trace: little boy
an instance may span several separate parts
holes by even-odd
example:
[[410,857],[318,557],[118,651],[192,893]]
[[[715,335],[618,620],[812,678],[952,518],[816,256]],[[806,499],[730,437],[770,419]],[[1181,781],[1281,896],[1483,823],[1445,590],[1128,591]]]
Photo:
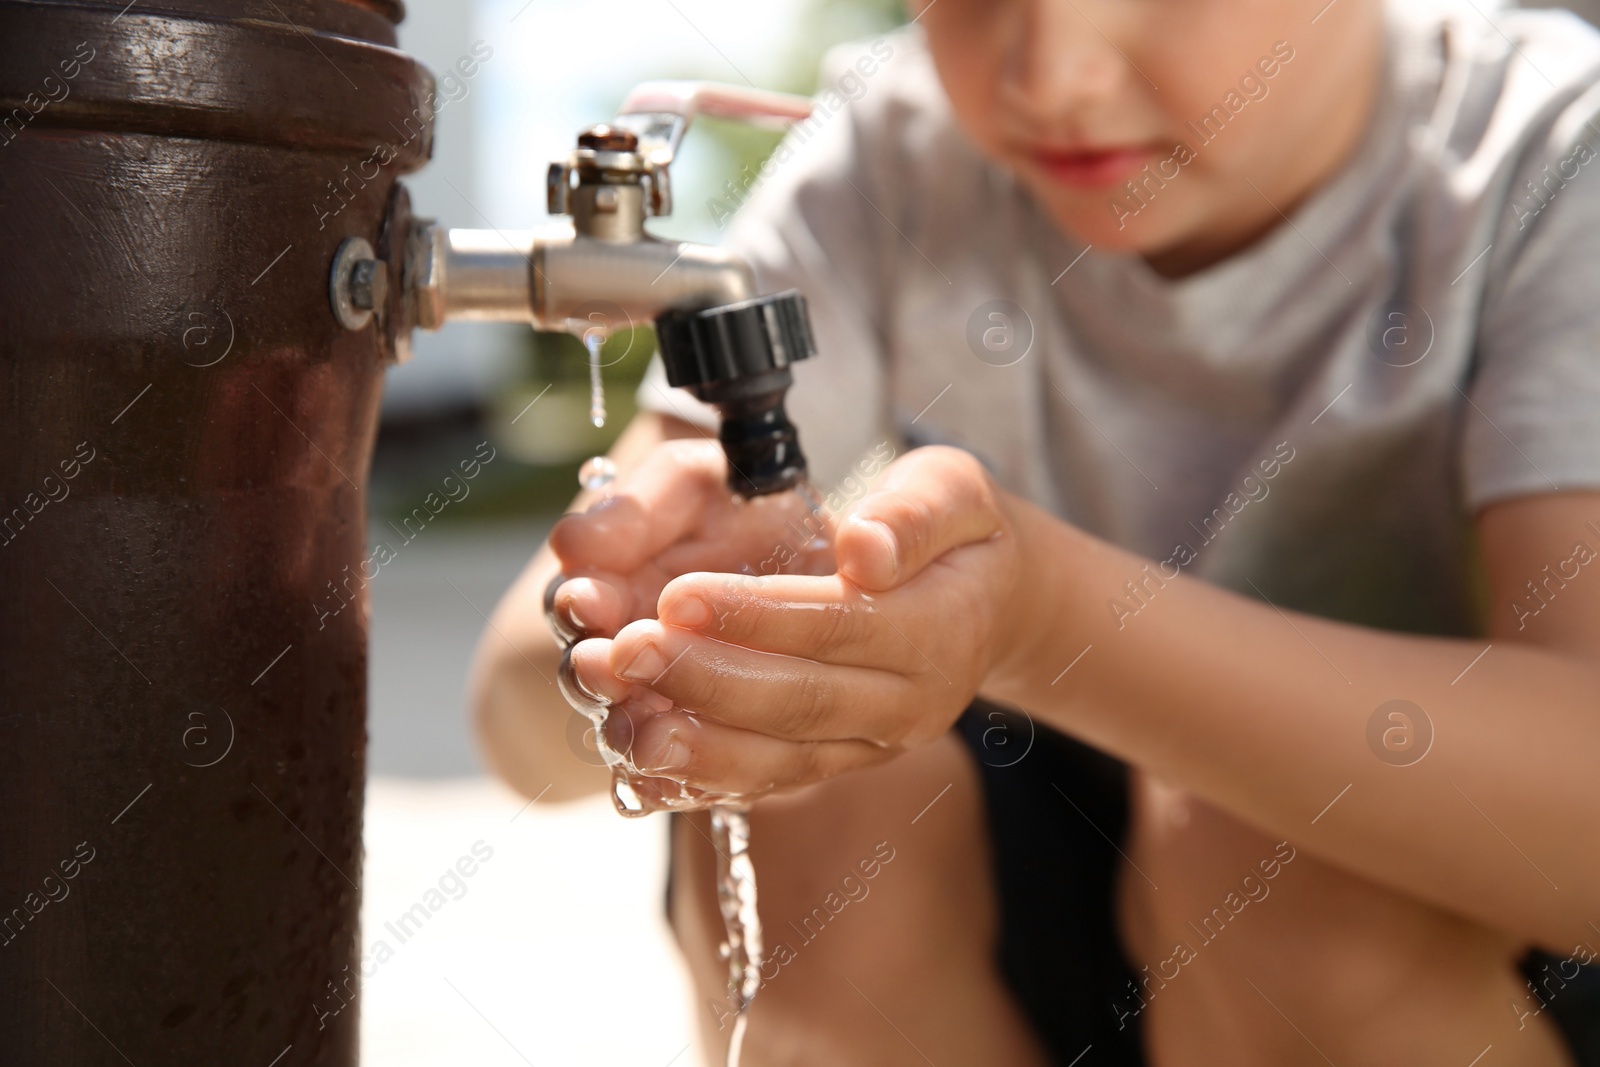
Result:
[[[719,577],[770,556],[794,502],[729,502],[715,445],[701,439],[715,419],[652,371],[615,458],[623,472],[612,499],[564,520],[502,605],[479,653],[475,702],[489,760],[518,788],[556,800],[606,787],[606,771],[571,758],[542,595],[559,572],[554,609],[586,638],[571,653],[581,684],[612,702],[613,743],[632,749],[646,806],[726,792],[755,795],[752,838],[770,954],[748,1028],[747,1064],[1600,1064],[1594,970],[1600,927],[1600,384],[1593,247],[1600,228],[1600,35],[1568,14],[1395,0],[937,0],[910,11],[915,25],[849,58],[848,106],[812,118],[765,171],[732,236],[768,291],[797,286],[809,297],[821,354],[798,367],[790,407],[821,486],[849,476],[862,456],[899,455],[871,490],[851,494],[829,547],[752,582]],[[697,985],[709,1049],[725,1045],[729,1015],[710,847],[696,813],[675,818],[671,914]]]

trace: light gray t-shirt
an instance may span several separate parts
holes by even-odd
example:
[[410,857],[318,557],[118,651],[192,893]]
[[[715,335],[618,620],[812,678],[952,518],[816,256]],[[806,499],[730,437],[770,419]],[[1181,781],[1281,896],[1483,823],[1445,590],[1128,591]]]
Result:
[[[1078,526],[1162,564],[1290,608],[1390,629],[1446,634],[1482,632],[1482,611],[1512,612],[1512,605],[1481,603],[1470,526],[1475,509],[1504,498],[1600,485],[1600,33],[1565,13],[1393,0],[1381,101],[1355,154],[1281,225],[1241,253],[1181,280],[1161,278],[1138,255],[1108,254],[1062,235],[1007,172],[983,160],[959,131],[915,29],[877,42],[871,72],[825,82],[855,99],[795,130],[735,223],[730,242],[750,257],[764,290],[799,288],[809,299],[820,355],[796,366],[790,406],[818,483],[832,483],[878,441],[955,444],[977,455],[1002,485]],[[657,361],[639,392],[642,406],[715,426],[714,413],[666,386]]]

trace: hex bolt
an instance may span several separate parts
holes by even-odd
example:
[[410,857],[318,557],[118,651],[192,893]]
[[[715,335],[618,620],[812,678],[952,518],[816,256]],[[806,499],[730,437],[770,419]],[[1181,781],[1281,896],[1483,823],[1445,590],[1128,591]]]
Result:
[[375,310],[382,310],[387,296],[388,271],[386,263],[377,259],[371,244],[363,238],[351,237],[341,243],[335,254],[329,278],[329,298],[334,317],[344,329],[355,331],[366,327],[373,317]]
[[381,260],[364,259],[356,261],[352,269],[350,279],[350,290],[351,302],[356,308],[376,310],[383,307],[387,296],[388,274],[387,262]]

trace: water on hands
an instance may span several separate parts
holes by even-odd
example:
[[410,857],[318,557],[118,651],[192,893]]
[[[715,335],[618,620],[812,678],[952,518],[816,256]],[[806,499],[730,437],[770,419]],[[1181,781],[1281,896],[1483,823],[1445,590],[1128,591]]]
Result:
[[[763,962],[763,931],[757,905],[757,881],[749,851],[749,800],[737,794],[718,794],[710,806],[711,833],[718,864],[717,899],[726,934],[719,951],[728,964],[728,993],[735,1010],[735,1021],[725,1060],[726,1067],[738,1067],[748,1018],[746,1012],[761,984],[760,969]],[[604,728],[610,711],[608,702],[585,689],[577,679],[569,653],[563,658],[558,684],[571,705],[592,722],[596,748],[613,774],[613,800],[619,812],[630,817],[645,814],[645,806],[629,779],[641,775],[627,755],[612,748]],[[793,490],[817,521],[814,532],[809,522],[805,528],[814,536],[801,550],[806,553],[824,552],[829,546],[822,497],[808,481],[802,480]],[[584,337],[590,356],[592,417],[597,427],[604,423],[604,399],[599,374],[599,348],[604,339],[599,330],[590,330]],[[578,480],[587,491],[606,490],[615,478],[615,464],[606,456],[594,456],[581,466]],[[674,782],[678,797],[662,796],[669,807],[700,807],[712,795]]]

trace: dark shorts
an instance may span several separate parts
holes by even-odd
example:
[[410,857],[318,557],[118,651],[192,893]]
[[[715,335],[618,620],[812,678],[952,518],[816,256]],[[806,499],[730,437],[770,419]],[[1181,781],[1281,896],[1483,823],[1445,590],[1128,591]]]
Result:
[[[1132,964],[1124,955],[1115,931],[1113,883],[1128,825],[1127,772],[1121,762],[1016,714],[978,702],[956,724],[980,769],[1000,912],[1000,963],[1004,977],[1055,1062],[1063,1067],[1138,1067],[1143,1064]],[[1524,975],[1538,987],[1559,1030],[1565,1035],[1578,1067],[1600,1067],[1600,966],[1582,966],[1540,953],[1531,953],[1523,963]]]

